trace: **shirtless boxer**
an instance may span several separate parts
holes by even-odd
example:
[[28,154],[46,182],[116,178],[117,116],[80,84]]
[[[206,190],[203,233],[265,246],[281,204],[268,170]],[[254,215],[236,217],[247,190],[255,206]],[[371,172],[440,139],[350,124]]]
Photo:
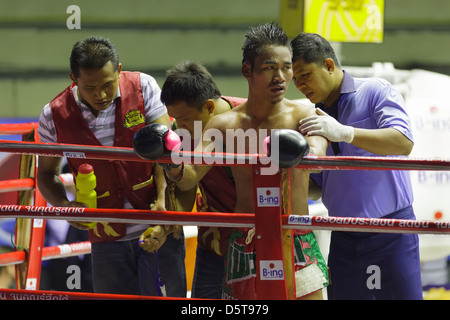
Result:
[[[257,141],[261,141],[259,134],[269,135],[272,129],[288,129],[297,130],[299,120],[315,113],[314,108],[293,102],[284,98],[287,89],[292,77],[291,51],[288,38],[279,25],[268,23],[250,29],[244,42],[243,53],[242,72],[248,83],[249,90],[247,102],[210,119],[205,127],[204,132],[210,129],[219,130],[223,135],[223,140],[226,144],[226,129],[239,129],[255,131],[258,137]],[[297,256],[306,260],[296,262],[296,269],[308,270],[305,277],[299,275],[296,281],[298,291],[296,297],[322,299],[321,289],[328,285],[327,267],[311,231],[306,234],[299,233],[295,238]],[[231,166],[236,185],[237,202],[234,211],[240,213],[251,213],[255,211],[251,168],[244,166]],[[290,189],[293,194],[291,208],[295,214],[308,214],[308,190],[309,172],[298,169],[290,169]],[[228,267],[224,287],[224,298],[243,299],[253,299],[257,297],[254,287],[255,274],[241,275],[243,278],[235,278]],[[166,171],[169,178],[178,182],[178,188],[189,190],[212,168],[206,165],[192,165],[184,164]],[[251,229],[233,229],[234,233],[230,239],[229,250],[236,243],[245,243],[245,256],[254,260],[254,241],[251,237]],[[324,156],[328,141],[315,135],[307,138],[311,153]],[[212,150],[210,141],[204,140],[195,151]],[[238,144],[234,143],[235,150],[229,150],[225,144],[224,149],[228,152],[236,152]],[[247,154],[251,144],[254,140],[244,146]],[[226,262],[230,264],[230,254]],[[302,248],[313,249],[303,251]],[[310,283],[311,279],[318,280]]]

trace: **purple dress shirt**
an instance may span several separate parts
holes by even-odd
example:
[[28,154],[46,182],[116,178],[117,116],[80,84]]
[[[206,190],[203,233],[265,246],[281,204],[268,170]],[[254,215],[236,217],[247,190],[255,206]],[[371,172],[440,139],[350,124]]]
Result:
[[[323,188],[322,200],[327,209],[330,216],[379,218],[412,205],[413,195],[410,178],[408,171],[370,170],[328,170],[318,174],[311,174],[311,178]],[[399,131],[409,139],[413,141],[409,117],[404,108],[404,101],[401,95],[386,81],[382,79],[366,78],[354,78],[345,71],[340,93],[340,98],[337,104],[338,121],[342,124],[364,129],[393,128]],[[344,142],[339,142],[340,156],[379,156]],[[327,149],[327,156],[336,155],[331,145]]]

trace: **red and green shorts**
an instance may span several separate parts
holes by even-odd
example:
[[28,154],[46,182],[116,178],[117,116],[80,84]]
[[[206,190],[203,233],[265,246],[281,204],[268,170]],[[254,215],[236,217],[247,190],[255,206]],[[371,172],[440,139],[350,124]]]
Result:
[[[223,293],[223,299],[255,300],[257,296],[255,290],[256,275],[255,242],[253,239],[254,229],[240,229],[233,229],[228,244],[228,249],[225,264],[225,275]],[[326,287],[329,282],[329,275],[327,265],[321,253],[314,234],[312,231],[306,234],[294,234],[294,256],[295,260],[294,264],[296,289],[296,297],[300,298]]]

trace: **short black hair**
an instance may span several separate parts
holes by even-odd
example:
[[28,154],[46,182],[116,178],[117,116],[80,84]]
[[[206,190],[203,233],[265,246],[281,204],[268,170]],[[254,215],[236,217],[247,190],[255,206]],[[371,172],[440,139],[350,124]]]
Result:
[[334,51],[330,43],[324,38],[318,34],[314,33],[301,33],[291,41],[292,52],[293,54],[292,61],[294,62],[300,59],[307,63],[312,63],[321,64],[325,59],[330,58],[334,61],[335,65],[340,68],[340,64]]
[[166,78],[161,90],[161,101],[166,105],[170,105],[184,100],[189,106],[195,106],[200,112],[205,102],[209,99],[217,99],[221,97],[221,93],[208,70],[200,63],[185,61],[166,71]]
[[119,61],[119,57],[116,49],[109,39],[106,39],[102,37],[95,36],[91,36],[81,41],[78,41],[73,47],[70,58],[70,65],[71,71],[78,79],[80,68],[87,69],[100,69],[106,65],[110,60],[116,72],[118,69]]
[[243,57],[242,62],[246,62],[253,66],[255,59],[262,51],[266,46],[275,45],[280,46],[284,46],[291,50],[289,42],[289,38],[283,29],[278,24],[271,22],[273,23],[268,23],[262,24],[252,27],[247,31],[242,48],[243,53]]

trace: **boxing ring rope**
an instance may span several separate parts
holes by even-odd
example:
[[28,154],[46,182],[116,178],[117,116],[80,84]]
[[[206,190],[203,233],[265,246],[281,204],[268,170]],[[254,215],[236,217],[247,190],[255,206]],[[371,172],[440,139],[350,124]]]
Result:
[[[0,217],[65,220],[72,221],[102,222],[144,224],[200,226],[250,228],[255,227],[255,214],[251,213],[200,212],[163,211],[119,209],[108,209],[53,207],[10,205],[0,205]],[[289,229],[307,230],[311,229],[318,230],[389,233],[439,234],[443,235],[450,234],[450,221],[415,220],[397,219],[371,218],[314,216],[294,215],[281,215],[282,228]],[[0,257],[0,266],[2,261]]]
[[32,133],[35,128],[37,128],[38,124],[39,123],[21,123],[17,124],[0,124],[0,134],[5,135],[24,135]]
[[10,289],[0,289],[0,300],[38,300],[42,301],[57,300],[124,300],[155,300],[159,301],[172,300],[185,300],[185,298],[167,297],[148,296],[136,295],[107,294],[93,293],[88,294],[80,292],[53,291],[47,290],[32,290]]
[[[333,170],[419,170],[446,171],[450,170],[450,159],[441,158],[379,157],[319,156],[305,156],[302,161],[297,167],[304,169]],[[132,148],[100,146],[89,146],[70,144],[62,144],[31,142],[23,142],[1,140],[0,145],[0,152],[6,152],[18,154],[27,154],[60,157],[111,160],[136,161],[151,161],[141,159]],[[214,156],[193,152],[181,151],[177,152],[173,151],[177,157],[188,163],[203,165],[212,163],[216,166],[251,166],[259,160],[263,161],[267,156],[259,154],[246,154],[214,153]],[[157,162],[164,163],[173,163],[171,156],[166,155],[161,157]],[[224,161],[217,161],[218,157]]]
[[[281,229],[302,229],[369,232],[406,233],[430,233],[447,235],[450,231],[450,221],[427,221],[365,218],[351,218],[295,215],[281,215],[281,207],[258,208],[255,204],[255,213],[203,213],[163,211],[76,208],[48,207],[38,204],[34,206],[18,205],[0,205],[0,217],[30,218],[40,220],[52,219],[74,221],[102,221],[123,223],[162,224],[171,224],[226,227],[255,227],[257,243],[257,265],[261,260],[282,261],[281,238]],[[450,161],[446,159],[414,159],[402,157],[324,157],[306,156],[297,168],[328,170],[426,170],[439,171],[450,170]],[[106,147],[60,144],[47,144],[36,142],[3,141],[0,144],[0,152],[5,152],[26,155],[52,156],[93,159],[136,161],[150,161],[139,158],[131,148]],[[259,162],[264,156],[256,154],[219,154],[225,161],[217,163],[217,152],[211,159],[208,155],[192,152],[179,152],[185,162],[188,157],[190,162],[198,165],[209,164],[231,166],[251,166],[253,170],[254,188],[280,188],[280,174],[265,176],[260,174],[261,165]],[[263,281],[257,269],[257,291],[260,299],[287,299],[285,280]],[[68,292],[66,298],[95,299],[95,295],[90,294],[72,295]],[[171,163],[172,159],[167,155],[153,162]],[[9,290],[4,291],[0,290],[0,296],[17,292]],[[41,297],[49,293],[41,292]],[[19,290],[16,294],[25,294]]]
[[22,191],[33,190],[35,186],[34,180],[30,178],[25,178],[23,179],[17,179],[2,181],[0,181],[0,193],[15,191]]
[[[48,247],[44,247],[42,251],[42,261],[60,258],[70,257],[80,255],[89,254],[91,249],[91,245],[89,241],[85,241],[76,243],[66,244]],[[17,251],[1,254],[0,257],[0,266],[13,265],[22,263],[26,261],[26,252],[22,250]]]

